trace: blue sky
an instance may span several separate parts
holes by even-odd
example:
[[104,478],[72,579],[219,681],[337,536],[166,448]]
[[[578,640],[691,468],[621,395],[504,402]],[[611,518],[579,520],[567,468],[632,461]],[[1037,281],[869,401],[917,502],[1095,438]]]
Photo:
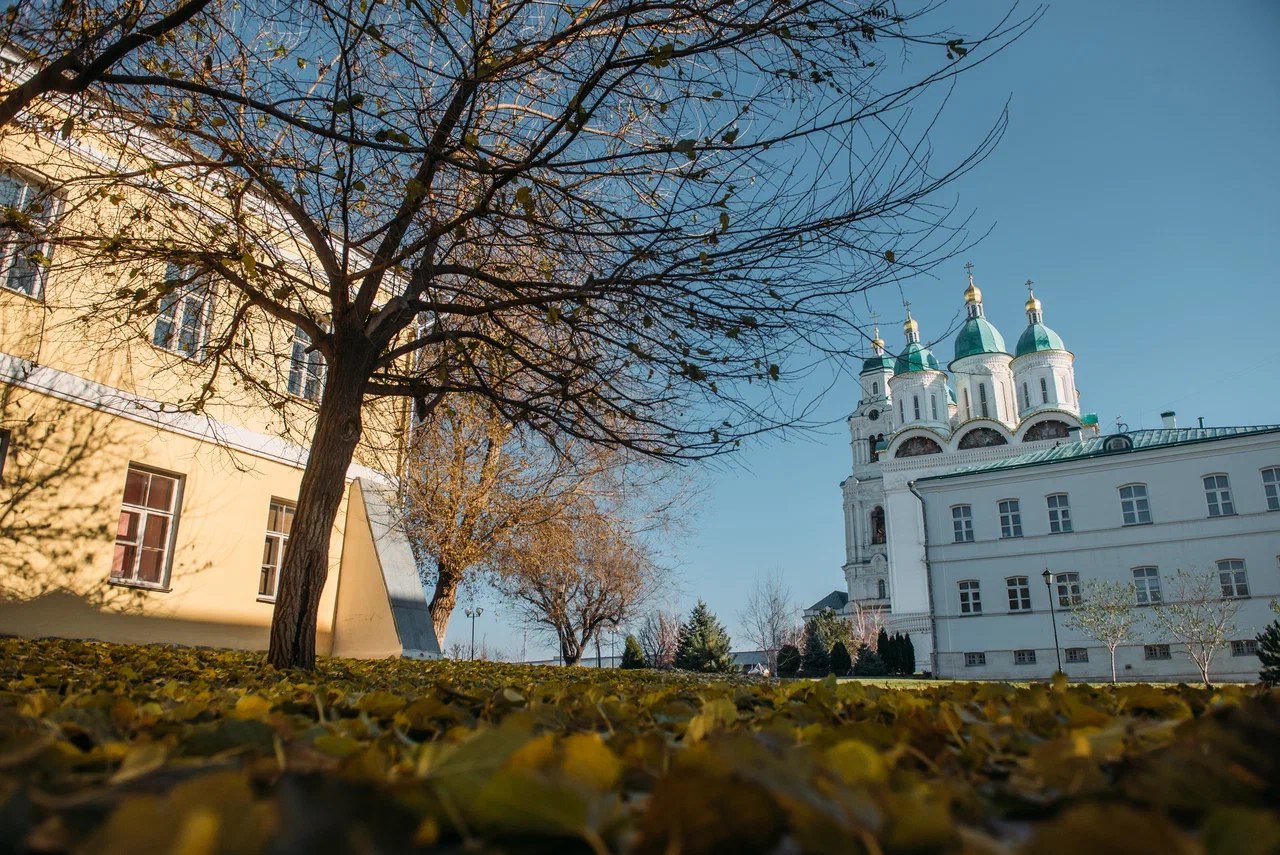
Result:
[[[1119,415],[1133,428],[1159,426],[1161,410],[1176,409],[1181,425],[1280,424],[1280,184],[1280,4],[1271,0],[1234,0],[1224,3],[1073,1],[1055,3],[1036,27],[1011,49],[962,78],[935,139],[938,163],[974,144],[1008,101],[1011,121],[1003,142],[989,158],[941,198],[974,213],[974,230],[992,232],[977,247],[935,273],[903,285],[926,342],[943,333],[963,306],[964,262],[972,260],[988,316],[1011,346],[1024,326],[1025,279],[1033,278],[1049,324],[1074,352],[1082,406],[1109,428]],[[801,607],[842,586],[843,534],[838,484],[851,468],[844,418],[858,398],[855,363],[824,400],[819,415],[833,423],[818,433],[769,439],[743,450],[735,462],[698,473],[706,492],[692,533],[681,546],[680,588],[671,597],[683,609],[701,595],[736,636],[739,612],[754,581],[777,569]],[[514,654],[522,643],[511,612],[489,596],[476,638]],[[902,347],[901,301],[895,290],[872,295],[891,351]],[[990,22],[1001,3],[955,2],[945,12],[961,31]],[[447,642],[469,640],[461,600]],[[953,356],[949,337],[934,346],[944,366]],[[529,657],[554,655],[530,634]]]

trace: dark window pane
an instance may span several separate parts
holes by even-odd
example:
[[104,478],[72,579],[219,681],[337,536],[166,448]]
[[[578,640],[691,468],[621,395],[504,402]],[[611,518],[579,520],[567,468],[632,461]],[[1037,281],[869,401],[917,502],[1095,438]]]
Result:
[[157,510],[168,511],[171,507],[174,484],[174,480],[160,476],[152,476],[150,489],[147,503],[147,507]]
[[122,544],[116,544],[111,573],[112,578],[131,578],[136,552],[135,546]]
[[164,551],[145,548],[141,550],[137,577],[139,581],[157,584],[162,580]]
[[146,494],[148,477],[146,473],[139,472],[131,469],[128,473],[124,495],[124,503],[139,506],[143,505]]
[[168,520],[164,517],[152,515],[147,518],[143,542],[144,547],[163,551],[167,544],[168,526]]
[[137,542],[139,516],[136,512],[128,511],[122,511],[118,522],[117,537],[119,539],[131,542]]

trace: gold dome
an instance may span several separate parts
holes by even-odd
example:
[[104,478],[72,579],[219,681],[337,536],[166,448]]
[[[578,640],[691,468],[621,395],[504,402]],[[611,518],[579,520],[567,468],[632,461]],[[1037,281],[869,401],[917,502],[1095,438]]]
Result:
[[909,333],[918,331],[918,324],[909,314],[903,325],[904,331]]
[[1041,302],[1032,294],[1026,302],[1025,305],[1025,310],[1029,312],[1034,311],[1039,312],[1042,308]]
[[980,290],[974,283],[971,276],[968,287],[964,293],[966,303],[978,303],[982,301],[982,295]]

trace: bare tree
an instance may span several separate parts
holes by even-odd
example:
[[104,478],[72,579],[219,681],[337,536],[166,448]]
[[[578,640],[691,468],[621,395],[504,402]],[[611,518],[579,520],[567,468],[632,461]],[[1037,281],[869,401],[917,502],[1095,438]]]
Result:
[[1068,626],[1101,643],[1109,650],[1111,669],[1111,682],[1117,683],[1116,650],[1135,636],[1135,629],[1141,622],[1141,616],[1135,606],[1135,589],[1132,583],[1090,580],[1084,586],[1081,601],[1067,612],[1066,622]]
[[648,613],[640,624],[636,632],[636,637],[644,653],[645,660],[651,667],[664,670],[672,667],[678,643],[679,632],[682,621],[678,613],[658,609]]
[[93,126],[98,135],[132,121],[173,146],[138,165],[131,137],[95,161],[37,139],[26,142],[47,162],[46,179],[83,218],[55,231],[57,264],[120,265],[121,286],[84,309],[87,314],[145,325],[174,286],[155,274],[168,263],[217,280],[217,299],[200,365],[208,372],[199,395],[180,406],[199,411],[230,384],[276,399],[285,394],[240,347],[263,324],[303,342],[318,405],[273,621],[269,659],[277,667],[311,666],[331,530],[374,397],[408,397],[422,416],[453,394],[484,396],[511,422],[656,456],[696,458],[722,453],[765,430],[804,423],[806,408],[776,386],[801,379],[817,354],[845,354],[863,337],[855,298],[867,289],[933,267],[965,243],[964,233],[929,198],[984,157],[1001,134],[1003,118],[969,155],[941,168],[930,163],[927,136],[936,116],[913,116],[910,105],[1015,38],[1041,13],[1003,22],[974,40],[931,28],[933,4],[911,13],[845,0],[685,0],[657,5],[637,0],[581,7],[523,0],[436,5],[382,0],[318,0],[288,6],[291,43],[243,37],[264,28],[248,7],[236,26],[202,15],[203,39],[156,39],[145,63],[101,74],[102,109],[119,111]]
[[780,571],[776,570],[763,578],[758,579],[749,594],[747,602],[739,617],[749,643],[766,653],[770,673],[777,674],[777,652],[786,641],[788,631],[794,619],[794,608],[791,602],[791,594],[782,580]]
[[1152,609],[1153,621],[1162,635],[1184,645],[1188,658],[1195,664],[1205,685],[1210,685],[1210,667],[1218,650],[1224,648],[1236,629],[1234,620],[1239,608],[1239,601],[1221,583],[1217,572],[1193,572],[1178,570],[1166,597]]
[[589,642],[607,627],[616,627],[635,615],[660,588],[665,576],[662,568],[652,561],[643,544],[623,526],[620,518],[608,516],[592,503],[580,502],[570,513],[562,514],[539,526],[522,529],[511,554],[502,562],[499,588],[523,610],[528,620],[555,637],[565,665],[578,664]]
[[885,626],[885,610],[876,608],[867,608],[854,603],[846,616],[848,627],[848,634],[847,643],[849,650],[855,654],[864,644],[873,650],[877,648],[879,634]]

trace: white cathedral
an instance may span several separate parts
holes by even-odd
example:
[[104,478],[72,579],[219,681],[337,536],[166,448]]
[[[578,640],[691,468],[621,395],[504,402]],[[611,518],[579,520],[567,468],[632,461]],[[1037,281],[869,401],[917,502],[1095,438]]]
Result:
[[[919,325],[907,310],[904,347],[896,357],[888,355],[878,329],[860,373],[861,400],[849,419],[853,473],[841,483],[845,531],[844,592],[835,591],[806,612],[832,608],[847,615],[859,607],[884,610],[888,630],[912,635],[919,668],[943,675],[982,677],[1032,676],[1021,666],[1037,664],[1047,676],[1064,655],[1058,636],[1066,637],[1068,659],[1090,674],[1088,642],[1063,630],[1049,607],[1068,608],[1079,599],[1081,574],[1133,581],[1179,562],[1233,567],[1244,564],[1240,524],[1254,525],[1257,547],[1251,562],[1271,562],[1257,581],[1258,595],[1280,595],[1280,514],[1267,512],[1280,509],[1280,474],[1280,427],[1178,429],[1170,412],[1162,428],[1100,436],[1097,416],[1081,413],[1072,355],[1059,335],[1045,324],[1042,302],[1031,292],[1025,304],[1027,324],[1010,353],[1000,332],[985,318],[982,294],[970,275],[964,295],[966,313],[946,372],[920,337]],[[1228,464],[1238,493],[1229,524],[1194,532],[1201,519],[1220,516],[1203,490],[1228,480]],[[1148,484],[1178,498],[1158,499],[1148,494]],[[1257,661],[1234,663],[1256,675]],[[1124,531],[1132,526],[1155,523],[1144,531]],[[1255,595],[1261,621],[1266,601]],[[1150,557],[1163,546],[1170,557]]]

